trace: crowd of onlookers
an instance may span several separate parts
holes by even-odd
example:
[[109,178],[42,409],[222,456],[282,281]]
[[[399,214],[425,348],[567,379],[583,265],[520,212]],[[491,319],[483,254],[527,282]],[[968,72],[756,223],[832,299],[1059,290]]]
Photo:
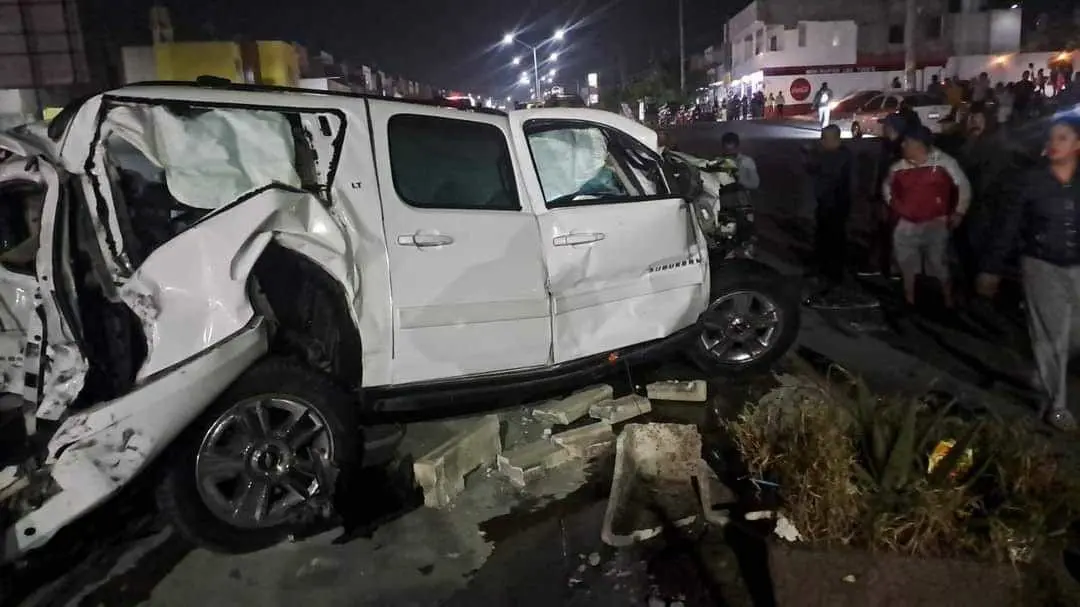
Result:
[[[872,201],[877,229],[871,240],[870,266],[851,270],[899,277],[907,304],[916,305],[916,278],[919,274],[938,280],[945,309],[994,300],[1003,276],[1019,275],[1038,378],[1036,385],[1044,396],[1042,416],[1060,430],[1077,426],[1065,403],[1065,376],[1070,355],[1080,348],[1080,144],[1080,114],[1070,111],[1080,99],[1080,82],[1029,70],[1019,82],[991,86],[985,73],[966,83],[950,81],[930,83],[954,105],[953,127],[935,137],[914,112],[900,112],[884,117]],[[836,125],[823,128],[820,146],[806,159],[817,202],[816,258],[822,289],[811,298],[825,303],[844,281],[846,228],[855,192],[852,153],[842,142]],[[1040,154],[1028,154],[1014,145],[1017,130],[1043,129],[1047,134]],[[1053,107],[1057,117],[1047,116]]]

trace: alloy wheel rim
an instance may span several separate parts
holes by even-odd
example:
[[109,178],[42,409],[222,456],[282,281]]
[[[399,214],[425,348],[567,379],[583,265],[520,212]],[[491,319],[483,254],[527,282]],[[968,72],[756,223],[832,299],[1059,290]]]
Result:
[[742,290],[726,294],[711,304],[703,316],[700,340],[705,352],[720,362],[731,365],[745,365],[759,360],[776,344],[782,329],[783,319],[781,310],[774,300],[759,292]]
[[318,472],[320,460],[333,459],[333,440],[324,417],[309,404],[292,397],[274,395],[240,401],[219,417],[205,434],[196,457],[195,471],[197,488],[205,504],[216,517],[233,526],[248,529],[269,528],[283,523],[303,504],[309,501],[320,489]]

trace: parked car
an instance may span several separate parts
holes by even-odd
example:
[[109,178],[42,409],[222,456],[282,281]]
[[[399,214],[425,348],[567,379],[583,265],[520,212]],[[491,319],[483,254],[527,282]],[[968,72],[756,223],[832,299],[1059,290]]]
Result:
[[6,434],[0,467],[0,518],[5,528],[4,561],[39,547],[139,475],[154,474],[160,507],[182,535],[210,549],[243,553],[275,543],[330,509],[335,476],[365,462],[380,437],[366,424],[412,416],[437,417],[488,406],[503,391],[519,396],[570,388],[645,361],[686,354],[713,374],[764,371],[792,345],[800,325],[797,299],[777,272],[752,259],[710,258],[702,231],[658,145],[656,133],[616,113],[576,108],[544,108],[507,113],[353,94],[225,84],[148,83],[124,87],[77,101],[42,131],[26,129],[0,134],[0,198],[12,247],[0,252],[0,350],[0,426]]
[[853,116],[850,128],[852,137],[857,138],[867,135],[880,136],[882,132],[881,120],[886,116],[899,110],[902,103],[906,101],[919,116],[923,125],[929,128],[933,133],[941,132],[941,123],[949,114],[951,109],[943,99],[922,92],[898,92],[879,95],[864,104]]
[[848,118],[854,115],[856,111],[860,109],[873,98],[883,95],[882,90],[860,90],[849,93],[840,99],[830,103],[830,114],[832,120]]

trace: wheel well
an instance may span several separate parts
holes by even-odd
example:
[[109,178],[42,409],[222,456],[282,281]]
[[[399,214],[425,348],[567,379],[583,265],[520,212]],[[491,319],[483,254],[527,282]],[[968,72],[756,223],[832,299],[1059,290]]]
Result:
[[251,278],[252,301],[258,311],[270,320],[274,328],[270,352],[296,357],[310,366],[326,373],[344,389],[356,389],[362,384],[362,346],[361,337],[353,322],[344,288],[330,274],[315,262],[301,254],[271,242],[255,264]]

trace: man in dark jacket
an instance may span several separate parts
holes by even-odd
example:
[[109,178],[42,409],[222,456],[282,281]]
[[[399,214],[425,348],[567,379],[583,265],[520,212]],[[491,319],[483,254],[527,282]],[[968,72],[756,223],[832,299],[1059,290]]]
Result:
[[853,179],[853,156],[849,148],[842,144],[840,129],[835,125],[829,125],[822,130],[820,146],[809,157],[806,168],[812,179],[816,200],[815,255],[818,272],[826,283],[826,288],[830,290],[840,285],[844,278],[847,234],[846,230],[851,207]]
[[1061,430],[1076,429],[1075,419],[1067,406],[1066,380],[1069,357],[1080,349],[1080,169],[1080,119],[1058,119],[1051,129],[1045,152],[1048,163],[1027,173],[1009,197],[996,224],[996,234],[984,260],[983,273],[978,276],[977,287],[980,294],[990,297],[996,294],[1002,271],[1011,255],[1019,249],[1030,337],[1044,398],[1041,413],[1048,423]]

